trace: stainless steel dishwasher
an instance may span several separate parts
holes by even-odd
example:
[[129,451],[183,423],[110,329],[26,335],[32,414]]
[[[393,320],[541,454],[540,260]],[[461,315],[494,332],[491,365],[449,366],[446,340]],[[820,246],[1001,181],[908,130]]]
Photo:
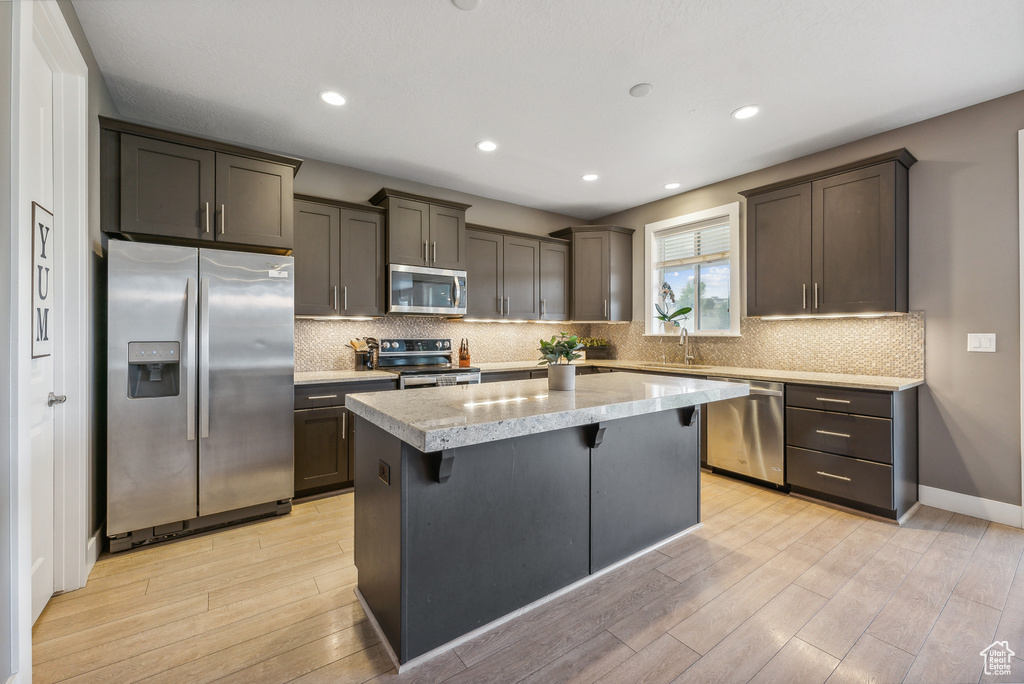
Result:
[[750,388],[749,396],[709,403],[707,409],[707,464],[713,468],[739,474],[780,486],[784,485],[784,384],[732,378],[709,377],[708,380],[748,384]]

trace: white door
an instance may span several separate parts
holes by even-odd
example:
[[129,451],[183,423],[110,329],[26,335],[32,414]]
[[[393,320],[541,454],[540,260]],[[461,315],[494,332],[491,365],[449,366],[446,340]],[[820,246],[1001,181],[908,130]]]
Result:
[[[48,407],[47,400],[49,393],[54,390],[54,358],[53,354],[31,360],[29,406],[22,407],[29,412],[31,443],[31,536],[32,622],[37,619],[54,591],[54,414],[60,407]],[[53,72],[34,42],[25,52],[26,87],[23,91],[21,141],[21,177],[34,201],[52,212],[60,210],[54,206],[53,123]],[[59,296],[52,280],[58,273],[37,274],[34,267],[24,271],[23,293],[29,293],[43,287],[48,297]],[[46,249],[53,248],[53,254],[61,254],[59,239],[53,230]],[[57,320],[49,319],[47,334],[53,339],[62,332],[52,327]],[[53,344],[54,354],[59,353],[60,345]],[[33,336],[37,328],[33,322]]]

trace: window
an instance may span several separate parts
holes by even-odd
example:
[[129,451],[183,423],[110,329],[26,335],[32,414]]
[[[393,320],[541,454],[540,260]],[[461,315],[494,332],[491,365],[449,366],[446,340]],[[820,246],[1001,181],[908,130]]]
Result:
[[740,311],[739,202],[734,203],[649,224],[645,227],[645,335],[680,335],[680,327],[659,320],[656,305],[671,313],[686,305],[692,308],[691,313],[678,321],[689,333],[700,335],[739,336]]

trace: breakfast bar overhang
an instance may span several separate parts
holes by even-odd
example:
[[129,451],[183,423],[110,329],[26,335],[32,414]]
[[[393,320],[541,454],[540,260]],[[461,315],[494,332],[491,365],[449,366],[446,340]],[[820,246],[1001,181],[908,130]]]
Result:
[[614,373],[578,377],[575,392],[548,391],[546,379],[408,391],[349,395],[346,405],[354,415],[355,483],[355,553],[359,594],[400,664],[405,664],[691,528],[699,522],[699,405],[746,395],[748,386],[683,377]]

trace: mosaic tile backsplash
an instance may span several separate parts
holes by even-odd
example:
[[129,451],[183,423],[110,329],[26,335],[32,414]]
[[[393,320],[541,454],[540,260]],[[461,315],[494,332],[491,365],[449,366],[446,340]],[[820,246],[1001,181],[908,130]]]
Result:
[[[924,342],[925,318],[921,311],[901,316],[863,319],[769,320],[741,318],[741,338],[691,338],[690,348],[697,364],[903,377],[923,377],[925,364]],[[391,317],[371,321],[295,320],[295,371],[351,370],[354,366],[354,352],[347,342],[355,337],[447,337],[457,341],[468,338],[473,363],[530,360],[538,359],[538,341],[564,330],[584,336],[606,338],[613,347],[613,359],[682,363],[683,351],[675,337],[643,337],[643,322],[619,324],[478,323],[411,317]]]
[[[898,377],[923,377],[925,365],[925,318],[923,312],[913,312],[906,315],[875,318],[857,318],[770,320],[755,318],[742,318],[740,337],[690,337],[690,350],[696,364],[816,372],[829,372]],[[590,336],[606,338],[615,347],[615,358],[683,363],[683,350],[676,337],[643,337],[643,323],[635,321],[626,326],[596,324],[591,326]]]
[[350,339],[370,336],[378,338],[405,337],[433,337],[452,338],[457,345],[462,338],[468,338],[472,363],[530,360],[539,358],[538,343],[542,337],[547,339],[563,330],[585,336],[590,326],[581,324],[515,323],[491,323],[452,321],[422,317],[389,317],[370,321],[295,319],[295,371],[350,370],[354,368],[354,351],[348,343]]

